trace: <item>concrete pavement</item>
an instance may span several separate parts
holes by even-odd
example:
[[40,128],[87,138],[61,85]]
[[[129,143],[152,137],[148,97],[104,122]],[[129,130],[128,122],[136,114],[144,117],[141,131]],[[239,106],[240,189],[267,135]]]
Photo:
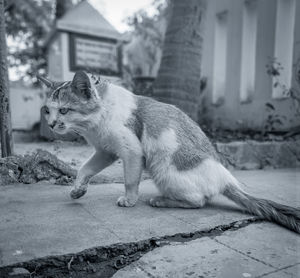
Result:
[[296,278],[300,276],[300,236],[268,223],[260,223],[258,224],[252,224],[236,231],[228,231],[219,236],[213,237],[205,237],[186,243],[174,243],[154,250],[146,254],[142,258],[119,271],[112,277],[116,278],[147,278],[151,277],[162,278],[174,278],[225,277],[231,278],[240,277],[258,277],[279,278],[292,277]]
[[[85,249],[97,246],[105,246],[117,243],[126,243],[156,237],[207,230],[236,221],[251,218],[251,216],[241,213],[233,203],[222,197],[218,198],[210,205],[202,209],[160,209],[150,207],[147,203],[148,199],[158,193],[150,180],[141,183],[141,196],[135,208],[120,208],[115,205],[116,200],[125,191],[122,184],[107,184],[91,185],[87,194],[81,199],[74,201],[69,198],[70,187],[45,184],[25,185],[21,184],[1,187],[0,198],[0,267],[41,257],[79,252]],[[214,238],[204,237],[185,243],[176,243],[156,249],[143,256],[140,260],[117,272],[115,277],[135,277],[137,269],[145,269],[138,274],[149,275],[143,277],[186,277],[179,274],[184,273],[188,277],[248,277],[257,277],[269,273],[267,277],[290,277],[298,271],[300,245],[298,236],[273,224],[267,223],[252,223],[246,227],[233,231],[227,231]],[[293,206],[300,206],[300,169],[286,170],[252,171],[236,171],[234,175],[247,185],[246,189],[249,193]],[[233,269],[232,276],[226,276],[228,269]],[[180,276],[173,276],[174,271]]]

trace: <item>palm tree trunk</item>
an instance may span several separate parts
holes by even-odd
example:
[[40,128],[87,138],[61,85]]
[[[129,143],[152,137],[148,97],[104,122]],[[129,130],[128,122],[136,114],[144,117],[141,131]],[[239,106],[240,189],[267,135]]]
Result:
[[8,71],[7,66],[7,51],[5,27],[4,10],[4,0],[0,0],[0,127],[1,149],[1,156],[6,157],[11,155],[13,150],[13,145],[11,123],[9,93]]
[[174,104],[183,110],[192,118],[197,121],[198,104],[198,100],[200,92],[200,79],[201,56],[203,40],[202,34],[204,14],[206,9],[206,0],[190,0],[186,1],[180,0],[171,0],[171,16],[167,27],[163,50],[161,63],[157,78],[154,85],[154,97],[161,101]]

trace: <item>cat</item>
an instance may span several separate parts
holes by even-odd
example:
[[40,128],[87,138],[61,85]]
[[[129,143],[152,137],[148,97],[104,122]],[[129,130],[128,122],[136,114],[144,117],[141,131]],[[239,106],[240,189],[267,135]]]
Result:
[[131,207],[135,205],[138,199],[138,189],[143,168],[148,170],[161,195],[149,200],[152,207],[160,207],[201,208],[214,196],[222,194],[244,208],[247,212],[277,223],[300,234],[300,210],[268,200],[254,197],[243,191],[240,183],[222,164],[214,147],[199,126],[183,112],[175,106],[159,102],[151,98],[136,95],[121,87],[108,83],[89,75],[82,71],[77,71],[72,81],[64,82],[55,82],[43,77],[38,77],[49,89],[45,109],[45,116],[51,129],[55,132],[62,134],[72,131],[82,135],[95,149],[95,153],[80,169],[70,194],[72,198],[77,199],[86,193],[90,178],[111,164],[119,157],[123,162],[125,185],[125,195],[120,197],[117,201],[118,206]]

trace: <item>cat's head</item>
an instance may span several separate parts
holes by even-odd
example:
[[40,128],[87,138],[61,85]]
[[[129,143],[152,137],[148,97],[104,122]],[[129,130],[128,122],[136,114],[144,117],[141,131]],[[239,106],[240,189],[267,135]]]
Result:
[[87,127],[92,115],[100,109],[99,97],[96,89],[93,83],[85,72],[79,70],[74,76],[73,80],[65,82],[55,82],[43,77],[38,77],[48,88],[46,104],[43,108],[44,114],[50,128],[55,132],[60,134],[64,134],[70,131],[74,131],[81,134]]

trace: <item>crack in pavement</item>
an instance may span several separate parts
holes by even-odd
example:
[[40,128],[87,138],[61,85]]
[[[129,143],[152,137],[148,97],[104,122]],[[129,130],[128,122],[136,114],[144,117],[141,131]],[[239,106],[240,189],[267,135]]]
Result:
[[[232,222],[231,223],[217,226],[211,229],[204,230],[188,233],[179,233],[172,235],[167,235],[129,243],[118,243],[113,245],[90,248],[77,253],[55,256],[50,256],[32,260],[3,267],[0,267],[0,275],[4,274],[8,275],[13,269],[19,267],[24,268],[31,272],[35,271],[35,277],[65,277],[68,275],[76,274],[76,277],[95,277],[95,273],[101,277],[111,277],[120,269],[140,259],[142,256],[156,248],[171,244],[173,242],[177,242],[182,243],[205,237],[215,238],[227,231],[235,231],[245,227],[253,223],[261,223],[263,220],[259,218],[251,218]],[[68,264],[72,259],[72,267],[68,269]],[[92,274],[90,271],[92,268]]]
[[[288,269],[297,265],[300,265],[300,262],[296,263],[292,265],[290,265],[277,269],[276,269],[273,271],[265,273],[261,275],[255,277],[255,278],[259,278],[264,277],[270,274],[271,274],[284,270]],[[287,274],[291,274],[289,273],[285,272]]]

